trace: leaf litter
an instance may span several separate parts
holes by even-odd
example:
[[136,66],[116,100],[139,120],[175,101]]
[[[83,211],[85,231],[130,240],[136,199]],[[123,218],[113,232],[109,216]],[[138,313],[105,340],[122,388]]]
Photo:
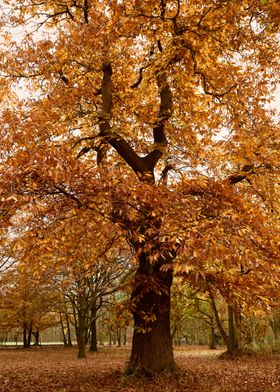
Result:
[[50,347],[34,348],[28,350],[5,348],[0,349],[0,392],[125,392],[238,392],[280,392],[280,356],[244,356],[234,360],[218,358],[223,350],[210,350],[203,347],[186,347],[174,349],[176,361],[180,369],[177,375],[162,374],[151,379],[139,378],[132,376],[125,376],[124,372],[129,356],[130,347],[114,348],[103,348],[97,353],[88,353],[86,359],[77,359],[77,352],[75,348]]

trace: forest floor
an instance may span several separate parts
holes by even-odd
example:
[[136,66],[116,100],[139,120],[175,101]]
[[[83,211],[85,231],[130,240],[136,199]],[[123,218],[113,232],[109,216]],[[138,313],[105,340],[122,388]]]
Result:
[[220,359],[221,350],[210,350],[204,347],[188,346],[174,349],[176,361],[180,368],[180,372],[175,376],[164,374],[153,379],[136,378],[132,376],[125,377],[124,372],[125,366],[128,360],[130,351],[129,347],[115,348],[101,348],[98,353],[88,353],[86,359],[77,359],[77,350],[73,348],[52,347],[33,348],[26,350],[21,349],[5,348],[0,348],[0,392],[7,392],[159,392],[175,392],[179,391],[204,392],[280,392],[280,356],[245,356],[236,360]]

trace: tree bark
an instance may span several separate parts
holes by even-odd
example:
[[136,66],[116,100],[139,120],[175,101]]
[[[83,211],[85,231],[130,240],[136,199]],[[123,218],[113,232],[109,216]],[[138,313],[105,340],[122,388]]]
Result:
[[91,323],[90,327],[91,331],[90,350],[91,351],[96,352],[98,351],[97,346],[97,335],[96,318],[96,310],[93,306],[91,309]]
[[67,341],[64,329],[63,321],[62,316],[61,310],[59,313],[60,317],[60,321],[61,329],[63,340],[64,347],[67,347]]
[[28,348],[29,347],[28,344],[28,329],[25,323],[23,325],[23,346],[24,348]]
[[122,328],[118,327],[116,329],[116,339],[117,347],[121,347],[121,329]]
[[234,317],[233,306],[229,304],[228,307],[228,347],[227,347],[230,354],[235,355],[235,349],[236,344],[234,322]]
[[27,344],[28,342],[28,346],[29,348],[31,344],[32,334],[32,322],[31,322],[28,329],[28,339]]
[[225,330],[222,324],[215,301],[210,285],[207,282],[208,291],[209,293],[210,301],[215,318],[217,326],[218,329],[222,337],[227,348],[227,352],[230,356],[234,356],[234,352],[232,348],[230,332],[230,328],[231,321],[229,316],[229,334],[227,335]]
[[40,344],[40,333],[38,329],[33,333],[34,339],[35,337],[35,341],[34,345],[36,346],[39,346]]
[[23,344],[24,348],[30,348],[32,335],[32,321],[29,326],[25,323],[23,325]]
[[213,350],[215,350],[217,347],[217,341],[215,331],[215,327],[212,319],[211,321],[210,332],[210,337],[209,348]]
[[69,317],[66,311],[65,317],[66,315],[66,319],[67,333],[67,345],[68,347],[72,347],[73,346],[71,336],[71,331],[70,326]]
[[238,351],[242,350],[242,344],[241,327],[241,314],[236,308],[234,314],[235,330],[235,334],[236,346]]
[[[72,347],[71,332],[70,327],[69,316],[68,316],[66,300],[64,302],[64,311],[60,310],[60,320],[61,328],[63,339],[64,347]],[[64,321],[67,323],[66,324],[66,328],[64,325]],[[63,314],[65,318],[65,320],[64,320],[63,320]]]
[[236,356],[241,350],[241,332],[240,327],[241,329],[240,323],[241,319],[240,318],[240,313],[235,309],[234,309],[233,305],[229,304],[228,307],[228,316],[229,334],[228,332],[229,338],[229,345],[228,349],[229,353],[233,356]]
[[171,335],[170,330],[170,290],[172,282],[172,271],[161,272],[157,265],[152,266],[145,260],[141,260],[135,279],[135,283],[131,298],[132,300],[132,310],[134,322],[134,330],[131,355],[127,371],[128,374],[139,374],[150,375],[164,370],[168,370],[172,371],[176,370],[176,365],[174,360]]
[[78,315],[78,324],[76,328],[77,335],[78,351],[78,358],[86,358],[86,315],[87,317],[86,310],[86,301],[83,295],[79,298],[79,306],[77,311]]

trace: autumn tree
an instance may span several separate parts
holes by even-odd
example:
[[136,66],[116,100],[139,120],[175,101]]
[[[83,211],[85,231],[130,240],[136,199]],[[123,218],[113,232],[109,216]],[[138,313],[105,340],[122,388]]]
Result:
[[62,295],[58,303],[58,308],[57,310],[59,314],[61,329],[63,339],[64,347],[71,347],[73,346],[71,333],[71,323],[70,319],[71,315],[71,310],[69,304],[69,303],[66,298]]
[[[179,250],[186,253],[175,269],[188,271],[188,256],[195,262],[200,256],[209,256],[207,260],[236,261],[239,245],[244,243],[238,263],[248,262],[247,245],[252,243],[256,229],[259,245],[255,243],[252,265],[269,255],[275,263],[277,258],[276,229],[268,214],[275,214],[276,179],[279,174],[279,134],[268,105],[279,76],[277,65],[279,12],[277,0],[235,1],[211,0],[200,1],[170,0],[131,1],[119,0],[39,1],[13,1],[5,0],[0,23],[3,28],[0,75],[3,105],[1,112],[1,138],[3,150],[1,165],[1,209],[12,215],[31,206],[35,215],[43,220],[47,204],[57,218],[90,210],[115,224],[132,248],[138,263],[131,296],[131,308],[134,320],[134,334],[128,373],[175,370],[170,331],[170,291],[173,273],[173,263]],[[211,229],[222,242],[211,242]],[[235,237],[228,248],[227,238],[236,230]],[[269,195],[264,186],[265,182],[270,184]],[[15,87],[23,92],[14,97]],[[204,235],[197,241],[199,229]]]
[[24,348],[29,348],[31,343],[32,336],[34,336],[35,344],[38,345],[39,341],[40,332],[52,326],[57,325],[58,319],[55,309],[58,298],[58,292],[54,291],[52,286],[46,282],[36,279],[30,274],[17,268],[12,271],[8,271],[0,281],[1,285],[1,292],[0,309],[3,316],[3,320],[2,329],[8,329],[17,328],[22,331],[23,341]]
[[[234,356],[242,351],[241,338],[241,320],[244,312],[254,309],[265,309],[279,302],[278,288],[279,270],[279,255],[273,245],[279,236],[277,223],[271,215],[264,218],[263,213],[255,212],[254,218],[244,211],[249,207],[250,211],[253,205],[244,200],[239,204],[230,199],[229,193],[220,205],[220,213],[216,215],[209,199],[202,211],[207,214],[212,211],[208,219],[202,218],[192,235],[181,249],[180,254],[174,264],[177,274],[182,276],[193,288],[205,294],[211,305],[217,326],[226,345],[229,355]],[[222,298],[227,305],[228,328],[223,325],[217,303]],[[230,220],[226,219],[227,214],[232,215]],[[212,192],[208,187],[208,192]],[[243,210],[243,214],[239,209]]]
[[[79,351],[77,356],[83,359],[86,355],[86,345],[90,340],[90,351],[97,351],[97,333],[96,324],[99,316],[98,313],[101,309],[107,297],[119,290],[126,282],[129,272],[128,260],[115,253],[118,249],[114,249],[109,237],[108,244],[102,244],[103,248],[100,255],[96,248],[92,247],[92,243],[87,238],[82,240],[77,247],[73,248],[70,255],[68,250],[66,260],[60,271],[54,277],[54,281],[62,293],[65,299],[70,305],[72,309],[71,313],[67,312],[70,317],[70,321],[75,327]],[[62,250],[60,247],[60,257],[62,257]],[[89,232],[90,236],[93,233]],[[80,236],[77,237],[81,240]]]
[[[39,205],[35,209],[29,208],[20,224],[24,227],[19,235],[10,241],[12,248],[20,250],[19,265],[25,276],[28,284],[29,280],[35,277],[44,284],[44,279],[48,278],[49,286],[59,297],[53,309],[60,314],[62,327],[65,323],[68,331],[68,343],[70,343],[69,326],[71,322],[75,328],[78,346],[78,357],[83,359],[86,355],[86,346],[90,338],[92,351],[97,351],[96,327],[97,313],[103,303],[105,297],[119,290],[123,285],[127,285],[133,269],[131,257],[128,247],[110,222],[101,222],[95,212],[81,211],[77,214],[73,209],[65,211],[57,220],[57,212],[51,203],[45,204],[42,199]],[[44,209],[43,220],[38,215],[37,208]]]

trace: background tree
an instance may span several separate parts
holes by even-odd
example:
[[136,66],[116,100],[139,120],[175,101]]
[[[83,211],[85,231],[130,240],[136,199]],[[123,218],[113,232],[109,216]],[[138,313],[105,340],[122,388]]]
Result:
[[273,332],[274,337],[277,341],[279,339],[280,325],[280,313],[278,308],[274,309],[273,308],[271,312],[269,315],[269,324]]
[[[171,316],[172,334],[175,344],[179,345],[183,342],[190,344],[208,344],[211,349],[215,349],[219,341],[220,334],[218,330],[210,299],[206,293],[201,292],[197,289],[195,290],[184,280],[176,278],[172,291],[172,308]],[[216,305],[220,316],[220,321],[223,327],[224,323],[225,305],[223,301],[219,301]]]
[[16,270],[7,272],[1,282],[1,289],[2,293],[0,303],[0,307],[2,315],[2,322],[1,329],[19,328],[22,332],[24,348],[29,348],[31,344],[32,336],[34,336],[35,344],[39,345],[40,332],[52,326],[57,325],[59,321],[55,309],[58,298],[58,292],[54,291],[52,286],[46,282],[40,281],[24,271]]

